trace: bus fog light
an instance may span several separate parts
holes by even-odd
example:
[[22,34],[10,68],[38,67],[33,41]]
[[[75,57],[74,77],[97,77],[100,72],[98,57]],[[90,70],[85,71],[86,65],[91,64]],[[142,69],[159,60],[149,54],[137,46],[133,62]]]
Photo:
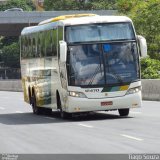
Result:
[[129,94],[133,94],[138,92],[141,91],[141,86],[137,86],[139,87],[131,88],[127,91],[126,95]]
[[87,98],[85,94],[81,92],[77,92],[71,91],[69,92],[69,96],[83,98]]

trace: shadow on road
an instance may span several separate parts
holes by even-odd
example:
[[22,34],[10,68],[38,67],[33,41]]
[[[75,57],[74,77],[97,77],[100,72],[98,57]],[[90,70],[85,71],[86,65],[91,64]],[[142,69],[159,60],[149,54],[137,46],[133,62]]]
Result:
[[119,120],[129,118],[134,118],[129,116],[127,117],[120,117],[119,115],[109,114],[105,113],[97,112],[90,114],[86,115],[74,116],[72,118],[66,119],[61,119],[60,117],[60,113],[56,111],[55,111],[50,115],[35,115],[32,113],[31,112],[27,113],[16,113],[0,114],[0,123],[7,125],[23,125],[40,124],[44,124],[53,123],[51,124],[58,123],[74,122],[83,121],[90,121],[109,120]]

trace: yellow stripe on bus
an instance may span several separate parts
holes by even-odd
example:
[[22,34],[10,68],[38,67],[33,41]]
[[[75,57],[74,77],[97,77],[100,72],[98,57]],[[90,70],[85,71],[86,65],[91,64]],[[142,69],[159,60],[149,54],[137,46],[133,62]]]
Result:
[[85,17],[90,16],[96,16],[96,14],[74,14],[70,15],[64,15],[49,19],[49,21],[46,21],[42,22],[44,21],[40,22],[40,26],[41,25],[49,23],[54,22],[61,20],[63,20],[71,18]]
[[128,89],[129,87],[129,85],[124,85],[126,86],[121,86],[120,89],[120,91],[123,91]]

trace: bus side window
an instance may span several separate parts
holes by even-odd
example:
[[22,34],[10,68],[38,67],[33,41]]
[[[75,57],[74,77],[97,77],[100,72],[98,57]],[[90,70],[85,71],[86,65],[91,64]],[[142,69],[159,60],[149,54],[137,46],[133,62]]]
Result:
[[41,57],[41,45],[40,34],[38,34],[37,39],[38,39],[37,42],[37,57]]
[[44,57],[45,55],[45,49],[46,51],[45,44],[45,32],[44,32],[39,33],[41,34],[41,57]]
[[51,33],[52,35],[52,48],[53,56],[57,56],[57,30],[55,29],[53,29]]
[[52,56],[52,49],[51,45],[52,41],[50,31],[47,31],[46,34],[45,38],[46,36],[45,40],[46,48],[46,56]]
[[58,41],[64,40],[63,39],[63,27],[58,27]]
[[32,40],[30,35],[29,38],[29,43],[28,46],[29,44],[28,50],[29,48],[28,57],[31,58],[32,56]]
[[36,57],[36,53],[37,55],[36,50],[36,44],[35,35],[32,40],[32,57]]
[[32,35],[31,40],[31,49],[30,56],[31,58],[35,57],[34,46],[35,44],[34,35]]
[[25,38],[21,36],[20,39],[21,51],[21,57],[23,60],[24,56],[24,42]]
[[59,41],[63,40],[63,27],[60,27],[59,25],[58,30],[58,58],[60,58],[59,49]]
[[27,35],[26,40],[26,47],[25,58],[28,58],[29,56],[29,37]]
[[21,46],[22,44],[21,48],[22,46],[22,58],[26,58],[27,46],[26,41],[27,43],[27,38],[25,37],[23,37],[22,42]]

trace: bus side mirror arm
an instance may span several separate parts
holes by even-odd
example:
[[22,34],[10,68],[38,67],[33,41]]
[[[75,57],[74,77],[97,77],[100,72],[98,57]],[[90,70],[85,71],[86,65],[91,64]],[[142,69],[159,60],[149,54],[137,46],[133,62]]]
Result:
[[67,45],[65,41],[59,41],[60,49],[60,61],[62,62],[66,62],[67,52]]
[[146,40],[143,36],[139,35],[137,37],[140,53],[140,57],[146,57],[147,55],[147,44]]

